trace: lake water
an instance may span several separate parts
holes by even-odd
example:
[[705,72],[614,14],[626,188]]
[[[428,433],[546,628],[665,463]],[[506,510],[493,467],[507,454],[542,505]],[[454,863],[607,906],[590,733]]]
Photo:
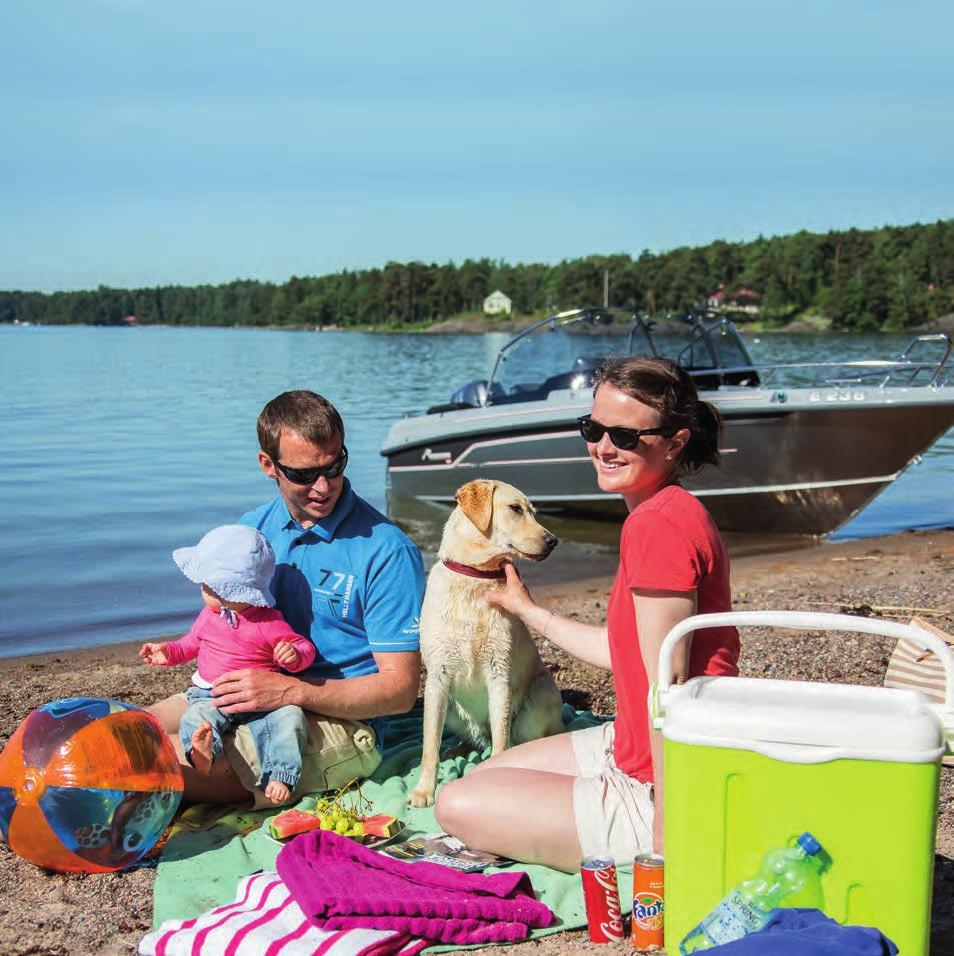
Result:
[[[351,456],[348,473],[357,491],[379,508],[385,508],[385,466],[378,450],[394,417],[447,400],[452,390],[467,380],[485,376],[506,335],[448,336],[346,334],[217,329],[42,327],[0,326],[0,423],[7,447],[0,487],[0,656],[98,645],[182,631],[199,610],[197,589],[182,576],[169,557],[174,548],[195,543],[206,530],[235,518],[270,497],[275,487],[257,470],[255,420],[263,404],[285,388],[309,388],[327,395],[344,414]],[[950,470],[954,460],[953,430],[837,535],[863,538],[910,528],[954,526],[954,497],[950,493]],[[749,342],[757,361],[896,354],[908,338],[775,336]],[[618,528],[566,521],[556,532],[569,540],[558,551],[565,563],[581,552],[611,567]],[[433,547],[433,531],[424,529],[418,542]]]

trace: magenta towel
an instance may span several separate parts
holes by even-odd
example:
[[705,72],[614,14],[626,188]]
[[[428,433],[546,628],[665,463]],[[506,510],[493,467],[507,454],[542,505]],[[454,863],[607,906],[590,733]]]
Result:
[[521,872],[503,872],[491,875],[467,874],[436,863],[399,861],[328,831],[313,831],[296,837],[280,851],[276,863],[278,873],[304,913],[324,929],[374,928],[410,934],[419,938],[461,945],[480,943],[520,941],[528,937],[530,928],[547,927],[556,919],[549,908],[535,899],[528,874]]

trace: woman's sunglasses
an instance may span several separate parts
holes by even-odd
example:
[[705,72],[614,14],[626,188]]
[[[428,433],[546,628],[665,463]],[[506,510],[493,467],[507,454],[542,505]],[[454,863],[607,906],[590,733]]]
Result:
[[321,476],[330,481],[340,476],[345,470],[348,460],[348,450],[343,444],[341,451],[337,458],[327,466],[315,468],[294,468],[284,465],[274,458],[272,460],[273,464],[291,483],[299,485],[313,485]]
[[577,419],[581,435],[586,442],[595,444],[602,440],[604,434],[608,434],[613,445],[620,450],[629,451],[636,449],[643,435],[663,435],[667,437],[674,435],[676,430],[660,428],[636,429],[619,426],[606,426],[595,420],[588,414]]

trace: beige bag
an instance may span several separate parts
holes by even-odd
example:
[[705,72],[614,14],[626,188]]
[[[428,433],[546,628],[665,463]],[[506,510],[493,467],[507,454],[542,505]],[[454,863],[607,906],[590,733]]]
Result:
[[[945,691],[945,672],[941,662],[936,655],[913,640],[899,639],[895,648],[890,657],[884,681],[884,686],[897,688],[919,690],[935,703],[943,703]],[[950,645],[954,645],[954,636],[943,631],[921,618],[915,616],[909,624],[930,632],[939,637]]]
[[[370,776],[381,762],[382,758],[373,728],[364,722],[342,718],[329,718],[306,712],[309,734],[307,743],[302,752],[302,772],[300,782],[286,803],[293,804],[305,794],[337,789],[355,779]],[[273,807],[256,784],[261,775],[257,752],[247,727],[239,724],[234,733],[226,734],[223,740],[224,751],[243,786],[255,795],[255,809]]]
[[[883,685],[887,687],[916,690],[924,694],[934,703],[943,703],[945,699],[945,672],[942,664],[936,655],[913,640],[899,639],[890,657]],[[930,632],[950,645],[954,645],[954,636],[943,631],[920,617],[913,617],[909,624]],[[943,757],[944,765],[954,765],[954,756]]]

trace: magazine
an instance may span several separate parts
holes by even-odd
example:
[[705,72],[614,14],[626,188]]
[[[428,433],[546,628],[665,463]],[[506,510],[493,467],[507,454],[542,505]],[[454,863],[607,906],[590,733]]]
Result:
[[381,851],[399,860],[406,862],[419,862],[424,861],[448,866],[466,873],[478,872],[492,865],[497,866],[513,862],[506,858],[489,853],[469,849],[459,840],[447,834],[440,834],[436,836],[423,836],[408,839],[382,847]]

